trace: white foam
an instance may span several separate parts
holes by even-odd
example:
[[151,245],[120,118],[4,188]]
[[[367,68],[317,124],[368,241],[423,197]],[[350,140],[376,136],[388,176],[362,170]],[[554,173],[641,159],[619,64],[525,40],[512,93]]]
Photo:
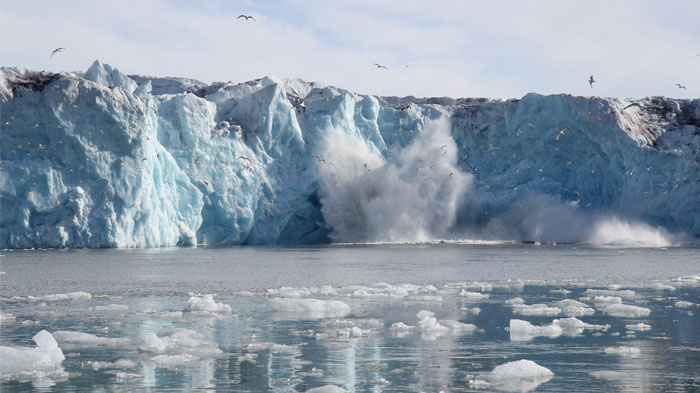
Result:
[[185,306],[184,311],[187,312],[197,312],[210,313],[231,314],[232,310],[230,306],[222,303],[216,303],[213,298],[213,295],[209,294],[206,294],[201,297],[194,296],[190,298]]
[[130,338],[115,338],[99,337],[95,335],[83,332],[67,331],[57,331],[52,334],[58,342],[65,346],[93,347],[108,346],[117,346],[130,344]]
[[601,309],[605,314],[616,317],[637,317],[648,316],[650,313],[650,309],[642,307],[630,305],[620,304],[613,304]]
[[269,302],[271,310],[278,312],[293,314],[294,317],[303,318],[317,318],[340,317],[347,315],[351,310],[350,306],[343,302],[334,300],[307,299],[287,298],[272,298]]
[[550,380],[554,375],[550,370],[537,364],[532,361],[524,359],[496,366],[487,377],[489,384],[501,390],[517,392],[523,392],[535,389],[537,386]]
[[605,353],[618,355],[624,357],[635,358],[641,356],[641,351],[639,348],[630,346],[622,346],[620,347],[609,347],[605,348]]

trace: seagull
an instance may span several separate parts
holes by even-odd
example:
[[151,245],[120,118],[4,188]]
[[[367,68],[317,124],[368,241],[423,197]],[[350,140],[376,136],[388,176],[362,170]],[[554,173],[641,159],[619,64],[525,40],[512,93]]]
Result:
[[593,83],[597,82],[594,80],[594,76],[591,75],[588,81],[590,85],[591,89],[593,87]]
[[66,49],[67,48],[60,47],[55,49],[54,49],[51,54],[50,57],[51,59],[53,55]]
[[312,157],[316,158],[318,162],[321,162],[326,163],[326,160],[317,155],[313,155]]
[[677,88],[686,89],[686,87],[680,84],[676,83],[675,85],[679,87]]
[[387,67],[377,63],[371,63],[374,65],[378,68],[381,69],[381,68],[385,69],[389,69]]
[[249,15],[246,15],[242,14],[238,16],[237,19],[244,18],[245,18],[247,22],[247,20],[251,19],[256,22],[256,20],[253,16]]

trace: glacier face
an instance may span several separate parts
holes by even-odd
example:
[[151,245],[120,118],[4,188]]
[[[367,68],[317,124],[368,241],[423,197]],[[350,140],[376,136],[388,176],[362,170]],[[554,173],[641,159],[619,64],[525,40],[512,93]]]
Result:
[[470,239],[655,245],[700,239],[700,100],[678,100],[654,97],[632,102],[616,99],[529,94],[518,100],[377,97],[360,95],[318,83],[268,78],[242,83],[203,83],[189,79],[128,76],[98,60],[85,72],[51,74],[19,68],[3,68],[0,72],[0,204],[0,248],[65,247],[147,247],[205,244],[285,244],[337,242],[413,242]]

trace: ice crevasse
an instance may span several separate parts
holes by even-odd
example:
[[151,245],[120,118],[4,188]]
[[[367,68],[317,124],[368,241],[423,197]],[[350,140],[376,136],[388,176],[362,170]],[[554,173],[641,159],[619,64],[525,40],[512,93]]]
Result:
[[67,247],[150,247],[205,244],[300,244],[334,242],[412,242],[469,239],[657,245],[672,242],[696,242],[700,235],[700,99],[686,100],[655,97],[631,101],[609,98],[529,94],[520,99],[380,97],[359,94],[318,83],[268,77],[244,83],[204,83],[190,79],[130,76],[96,60],[86,72],[47,73],[20,68],[0,69],[0,248]]

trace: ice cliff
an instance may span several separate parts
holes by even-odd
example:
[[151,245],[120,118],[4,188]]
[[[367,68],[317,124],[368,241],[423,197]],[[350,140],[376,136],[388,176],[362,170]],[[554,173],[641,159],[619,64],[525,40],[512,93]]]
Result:
[[465,239],[640,244],[696,241],[700,236],[700,99],[681,100],[659,97],[630,101],[609,98],[529,95],[513,100],[389,97],[361,95],[316,83],[268,77],[250,82],[205,84],[191,79],[126,76],[117,69],[97,61],[85,72],[55,74],[18,68],[0,69],[0,248],[65,247],[147,247],[205,244],[261,244],[390,241],[424,241]]

